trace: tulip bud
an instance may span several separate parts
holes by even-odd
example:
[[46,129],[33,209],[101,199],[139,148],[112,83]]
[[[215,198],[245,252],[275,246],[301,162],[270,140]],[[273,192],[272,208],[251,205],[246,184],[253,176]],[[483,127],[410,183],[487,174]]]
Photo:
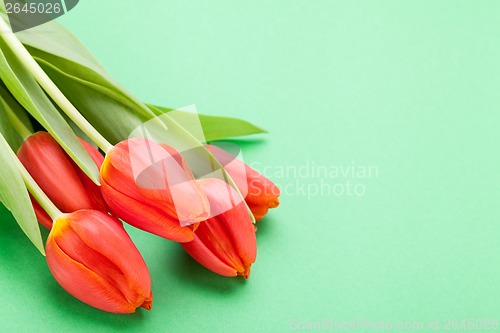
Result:
[[[205,145],[212,154],[223,166],[234,181],[236,185],[243,193],[246,202],[257,221],[261,220],[267,213],[270,208],[276,208],[279,204],[279,199],[280,191],[274,183],[247,165],[231,154],[220,148],[214,145]],[[246,195],[243,190],[243,189],[246,189]]]
[[[54,139],[48,132],[38,132],[28,137],[23,143],[17,153],[18,158],[36,182],[58,209],[65,213],[69,213],[81,209],[93,209],[108,212],[98,186],[80,169]],[[38,221],[43,225],[50,229],[53,222],[33,198],[32,201]],[[98,167],[102,164],[103,157],[94,147],[82,140],[80,141],[84,147],[91,156]]]
[[256,240],[254,228],[247,209],[243,201],[238,200],[239,195],[230,185],[218,179],[208,178],[198,181],[209,201],[211,210],[221,213],[201,223],[195,233],[195,239],[190,242],[181,244],[185,251],[201,264],[216,273],[225,276],[232,276],[241,275],[245,278],[249,277],[250,267],[256,258]]
[[201,190],[182,156],[174,149],[166,145],[160,145],[144,138],[133,138],[119,143],[108,152],[101,168],[101,188],[102,194],[112,214],[132,225],[143,230],[174,241],[185,242],[193,240],[193,233],[199,222],[209,218],[209,207],[207,199]]
[[123,227],[120,221],[105,213],[93,210],[80,210],[69,214],[64,215],[55,221],[46,243],[46,257],[49,268],[57,282],[69,293],[78,299],[92,306],[107,312],[120,313],[133,313],[138,306],[150,310],[152,306],[151,279],[147,267],[142,257]]

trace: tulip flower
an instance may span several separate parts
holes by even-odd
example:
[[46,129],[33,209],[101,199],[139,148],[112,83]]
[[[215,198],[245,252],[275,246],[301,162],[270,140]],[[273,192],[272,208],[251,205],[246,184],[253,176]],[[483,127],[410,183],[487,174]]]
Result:
[[185,251],[198,262],[215,273],[225,276],[233,276],[240,275],[248,279],[250,272],[250,267],[256,258],[256,240],[254,228],[247,209],[237,193],[230,185],[218,179],[208,178],[198,181],[209,201],[211,210],[221,213],[201,223],[195,233],[195,239],[190,242],[181,244]]
[[[92,182],[59,145],[49,133],[45,132],[37,132],[28,137],[23,143],[19,149],[17,155],[21,162],[33,178],[59,210],[65,213],[69,213],[81,209],[93,209],[108,212],[98,186]],[[52,225],[52,220],[32,197],[32,201],[38,221],[47,228],[50,229]],[[98,150],[83,140],[79,140],[92,158],[99,168],[102,163],[103,157]]]
[[254,215],[256,221],[260,221],[267,213],[270,208],[276,208],[279,204],[279,199],[280,191],[275,184],[231,154],[220,148],[214,145],[205,145],[212,154],[223,166],[235,183],[245,197],[245,201]]
[[143,138],[133,138],[117,144],[108,152],[101,168],[101,192],[112,214],[130,224],[140,229],[177,242],[187,242],[194,239],[193,234],[198,222],[205,220],[209,217],[209,207],[207,198],[203,193],[182,156],[174,149],[167,145],[161,145]]
[[146,265],[142,257],[123,227],[120,221],[105,213],[94,210],[80,210],[72,213],[63,215],[55,221],[46,243],[46,257],[49,268],[57,282],[69,293],[78,299],[92,306],[107,312],[120,313],[133,313],[138,306],[150,310],[152,306],[151,279]]

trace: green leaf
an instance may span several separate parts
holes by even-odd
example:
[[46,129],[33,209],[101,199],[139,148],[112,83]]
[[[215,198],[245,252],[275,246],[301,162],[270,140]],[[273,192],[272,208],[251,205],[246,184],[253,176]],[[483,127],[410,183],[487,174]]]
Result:
[[[46,69],[48,65],[61,74],[121,103],[120,108],[125,108],[126,113],[120,113],[118,117],[124,117],[120,128],[128,127],[125,123],[129,123],[134,129],[138,119],[144,121],[152,118],[152,114],[143,108],[137,108],[137,100],[121,86],[114,81],[80,41],[57,22],[52,21],[16,34],[36,60]],[[246,121],[234,118],[200,115],[204,133],[207,141],[211,141],[226,138],[262,133],[266,133],[266,131]],[[93,108],[83,112],[86,117],[97,118],[103,115],[95,117],[98,111]],[[104,136],[114,143],[125,137],[121,134]],[[78,108],[86,106],[80,104],[90,104],[71,100]],[[163,112],[170,109],[163,107],[156,107]],[[115,116],[114,112],[110,111],[110,119]],[[134,110],[135,115],[130,115],[130,108]],[[95,106],[101,103],[89,103]],[[107,100],[98,95],[99,99]],[[82,90],[73,87],[72,90]],[[99,124],[95,127],[105,127]],[[103,104],[109,106],[109,102]]]
[[2,166],[0,169],[0,190],[2,201],[5,205],[12,213],[17,222],[23,231],[42,254],[45,254],[44,248],[39,226],[31,203],[27,189],[19,171],[17,163],[20,163],[8,144],[4,137],[0,134],[0,162]]
[[[33,133],[33,128],[31,122],[24,109],[12,96],[2,82],[0,82],[0,130],[11,147],[15,151],[17,151],[23,141],[23,136]],[[16,132],[16,128],[20,128],[20,132]]]
[[33,132],[33,127],[30,119],[29,118],[28,114],[24,108],[18,103],[16,99],[12,96],[3,82],[0,82],[0,94],[2,97],[10,107],[16,117],[29,131]]
[[[16,37],[24,44],[33,48],[50,53],[62,58],[72,61],[99,73],[104,76],[108,76],[103,68],[82,43],[70,32],[61,25],[55,21],[50,21],[41,25],[16,33]],[[5,12],[5,7],[0,1],[0,15],[6,22],[9,18]]]
[[19,148],[23,141],[21,137],[14,129],[11,125],[10,121],[7,114],[7,109],[9,106],[1,96],[1,87],[0,89],[0,132],[7,142],[12,149],[16,150]]
[[[206,142],[207,141],[212,141],[234,137],[263,133],[267,133],[267,131],[256,126],[244,120],[230,117],[213,116],[198,114],[199,120],[201,124]],[[158,115],[168,112],[173,111],[173,109],[159,106],[153,106],[152,110]],[[196,129],[191,130],[188,123],[186,124],[182,123],[183,127],[190,132],[194,132]],[[184,112],[181,110],[176,110],[176,112]]]
[[[30,48],[30,52],[55,83],[60,86],[71,101],[99,131],[111,142],[115,143],[125,139],[127,134],[143,122],[151,119],[152,115],[143,109],[137,107],[137,102],[126,93],[99,74],[78,64],[41,51]],[[199,119],[202,125],[206,141],[212,141],[227,138],[262,133],[266,133],[266,131],[246,121],[235,118],[203,115],[199,114]],[[155,106],[160,112],[154,114],[159,115],[173,110],[169,108]],[[197,129],[183,123],[183,128],[192,133]],[[116,123],[114,129],[110,131],[109,122]],[[102,114],[103,105],[107,110],[106,114]],[[183,111],[176,110],[177,114]]]
[[141,115],[136,112],[137,106],[118,93],[113,90],[69,75],[52,64],[50,64],[44,60],[37,59],[43,69],[71,102],[98,131],[109,141],[113,144],[117,143],[128,138],[132,131],[146,121],[154,117],[153,113],[147,116]]
[[57,105],[55,105],[56,107],[77,136],[81,139],[85,141],[89,144],[93,146],[94,148],[99,149],[97,145],[88,136],[63,112],[60,109]]
[[1,190],[0,193],[0,201],[6,208],[10,210],[7,204],[6,203],[6,202],[1,193]]
[[88,176],[95,182],[99,183],[99,172],[94,162],[80,143],[72,130],[46,95],[35,80],[19,61],[6,46],[3,40],[0,40],[0,76],[9,90],[19,103],[45,128]]

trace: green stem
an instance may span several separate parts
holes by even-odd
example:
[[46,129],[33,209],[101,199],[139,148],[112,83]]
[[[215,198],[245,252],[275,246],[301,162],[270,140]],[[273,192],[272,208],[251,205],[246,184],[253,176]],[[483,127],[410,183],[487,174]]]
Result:
[[[29,173],[11,148],[8,148],[13,160],[15,163],[17,168],[20,173],[23,180],[28,190],[33,196],[36,200],[47,213],[51,218],[54,222],[55,221],[64,214],[56,207],[39,186],[32,177]],[[3,145],[8,146],[8,144],[2,134],[0,132],[0,139],[3,143]]]
[[2,19],[0,19],[0,29],[2,38],[19,60],[27,69],[31,73],[35,79],[45,91],[63,111],[80,129],[106,153],[113,147],[80,113],[66,97],[56,85],[43,70],[15,35],[8,24]]
[[28,190],[33,196],[40,205],[47,213],[51,218],[54,221],[63,215],[63,214],[54,204],[43,191],[31,176],[19,160],[16,157],[16,163],[19,170]]

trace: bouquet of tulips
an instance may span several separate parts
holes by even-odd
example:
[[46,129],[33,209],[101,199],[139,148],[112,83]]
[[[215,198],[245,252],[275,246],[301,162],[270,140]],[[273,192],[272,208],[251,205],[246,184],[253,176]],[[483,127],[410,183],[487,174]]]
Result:
[[[101,310],[117,313],[132,313],[139,307],[151,309],[153,299],[150,275],[144,260],[124,228],[123,222],[142,230],[181,244],[185,251],[203,266],[220,275],[249,277],[250,269],[256,258],[255,221],[262,219],[269,209],[278,206],[279,190],[273,183],[241,161],[232,149],[212,143],[218,139],[264,132],[258,127],[239,119],[199,115],[191,110],[177,110],[145,104],[113,81],[80,42],[57,23],[52,22],[15,34],[11,31],[5,9],[0,8],[0,200],[11,212],[26,235],[46,258],[49,268],[57,282],[74,297]],[[51,231],[44,245],[38,222]]]

